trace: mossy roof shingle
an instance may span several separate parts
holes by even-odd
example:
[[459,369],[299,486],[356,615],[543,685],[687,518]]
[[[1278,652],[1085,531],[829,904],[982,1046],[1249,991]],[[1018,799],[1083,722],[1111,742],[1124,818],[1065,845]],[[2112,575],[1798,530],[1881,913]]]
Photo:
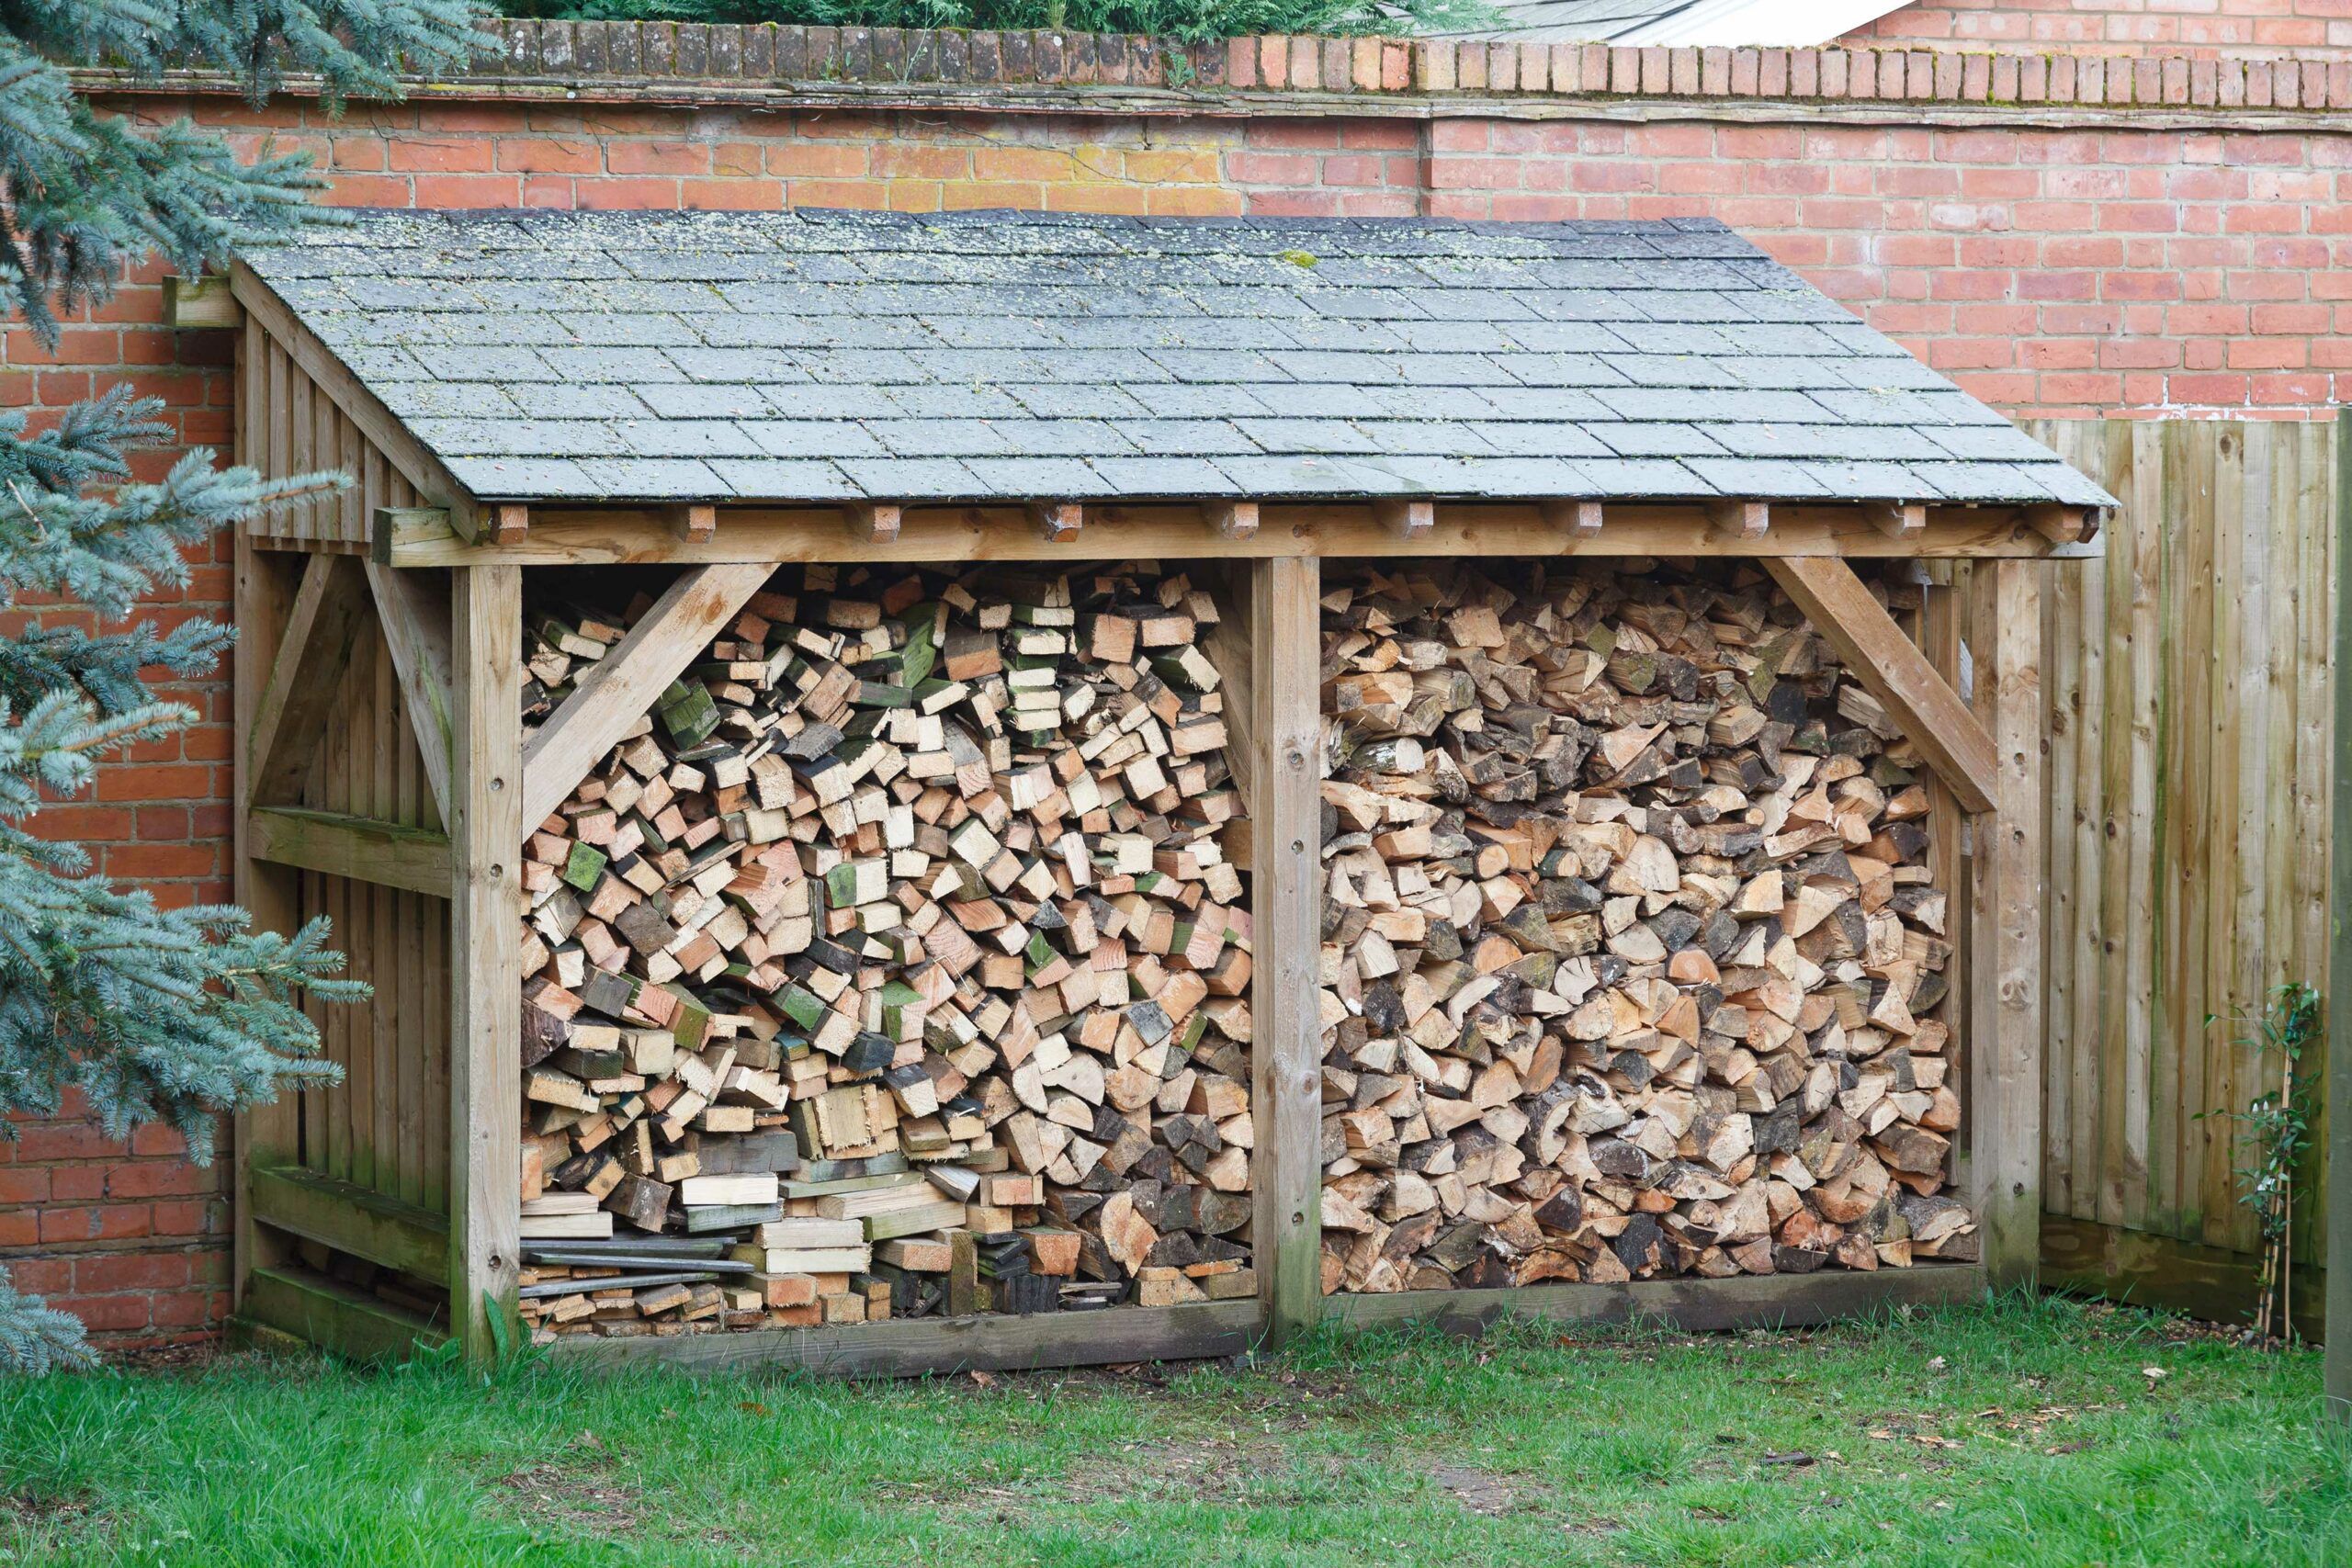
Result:
[[2098,486],[1713,220],[1510,224],[1409,220],[1158,220],[1001,212],[912,216],[803,210],[785,213],[370,213],[243,259],[314,334],[481,499],[585,502],[1459,497],[2114,503]]

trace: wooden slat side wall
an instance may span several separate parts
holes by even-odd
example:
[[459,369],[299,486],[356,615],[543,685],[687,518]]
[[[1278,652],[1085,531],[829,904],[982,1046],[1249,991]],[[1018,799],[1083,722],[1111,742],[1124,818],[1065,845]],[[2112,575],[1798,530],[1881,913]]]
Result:
[[[2245,1255],[2259,1245],[2233,1170],[2245,1162],[2225,1116],[2278,1081],[2228,1019],[2290,978],[2323,985],[2326,968],[2337,424],[2329,422],[2041,422],[2028,427],[2126,502],[2104,537],[2105,558],[2053,569],[2043,619],[2049,746],[2043,1179],[2046,1213],[2072,1223],[2147,1234]],[[2322,1185],[2316,1171],[2298,1206],[2297,1254],[2316,1265]]]
[[[313,1006],[325,1055],[344,1068],[343,1082],[299,1096],[299,1159],[304,1167],[435,1212],[446,1211],[447,1190],[447,900],[318,874],[287,872],[294,894],[282,923],[326,916],[353,976],[375,987],[374,1001],[352,1007]],[[253,430],[242,445],[249,461],[273,478],[332,468],[350,475],[352,487],[259,521],[256,555],[299,566],[303,557],[277,555],[272,543],[366,543],[366,521],[373,506],[413,504],[414,492],[378,451],[266,334],[248,330]],[[299,798],[300,805],[412,827],[443,830],[380,627],[371,614],[356,642]]]

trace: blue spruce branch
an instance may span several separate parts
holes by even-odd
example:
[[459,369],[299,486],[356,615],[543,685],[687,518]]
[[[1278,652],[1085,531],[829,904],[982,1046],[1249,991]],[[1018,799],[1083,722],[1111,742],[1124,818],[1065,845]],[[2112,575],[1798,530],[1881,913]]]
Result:
[[[0,413],[0,611],[33,595],[66,601],[71,609],[0,636],[0,1114],[55,1115],[76,1090],[111,1135],[159,1121],[180,1131],[198,1162],[211,1159],[219,1118],[334,1075],[303,1002],[364,998],[320,920],[290,935],[254,931],[244,911],[227,907],[162,908],[149,893],[92,875],[86,852],[31,830],[44,801],[86,791],[100,759],[180,731],[196,715],[150,692],[147,672],[188,679],[215,670],[232,633],[200,617],[160,632],[153,621],[126,625],[141,597],[189,582],[189,556],[224,527],[347,482],[333,473],[271,479],[189,451],[156,482],[134,482],[130,454],[175,440],[160,402],[116,387],[33,434],[23,412]],[[246,162],[221,137],[184,121],[148,127],[95,111],[74,90],[64,66],[114,62],[144,72],[189,67],[232,73],[256,101],[291,75],[314,79],[331,105],[354,93],[396,96],[401,69],[435,73],[463,62],[482,44],[469,0],[0,0],[0,298],[52,347],[65,320],[108,299],[131,264],[159,252],[187,275],[223,267],[235,245],[327,217],[311,202],[324,185],[303,154],[268,151]],[[0,1278],[0,1364],[37,1372],[88,1361],[78,1325]]]

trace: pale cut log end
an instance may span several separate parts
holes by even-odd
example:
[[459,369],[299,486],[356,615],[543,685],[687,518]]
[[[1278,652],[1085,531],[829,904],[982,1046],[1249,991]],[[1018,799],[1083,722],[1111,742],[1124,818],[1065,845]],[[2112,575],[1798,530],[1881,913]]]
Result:
[[1561,501],[1546,502],[1543,509],[1546,524],[1576,538],[1588,539],[1596,537],[1601,533],[1604,522],[1604,506],[1600,501]]
[[1075,544],[1080,536],[1084,519],[1084,508],[1077,502],[1039,503],[1031,507],[1031,513],[1042,538],[1052,544]]
[[685,504],[666,509],[665,519],[673,536],[681,541],[690,544],[707,544],[716,536],[716,507],[708,504]]
[[1410,540],[1427,537],[1434,530],[1434,502],[1416,500],[1393,500],[1375,502],[1374,514],[1383,528],[1401,539]]
[[1770,520],[1770,504],[1762,502],[1715,502],[1708,507],[1709,520],[1716,531],[1732,537],[1751,541],[1759,540],[1768,536]]
[[902,535],[903,510],[899,505],[886,503],[868,503],[849,507],[845,512],[845,525],[850,536],[859,542],[876,545],[889,545],[897,542]]
[[1238,502],[1207,506],[1203,509],[1205,519],[1217,536],[1227,540],[1244,540],[1256,536],[1260,527],[1260,507],[1256,502]]
[[1922,503],[1882,502],[1870,507],[1866,513],[1874,527],[1889,537],[1899,540],[1917,539],[1926,532],[1926,506]]

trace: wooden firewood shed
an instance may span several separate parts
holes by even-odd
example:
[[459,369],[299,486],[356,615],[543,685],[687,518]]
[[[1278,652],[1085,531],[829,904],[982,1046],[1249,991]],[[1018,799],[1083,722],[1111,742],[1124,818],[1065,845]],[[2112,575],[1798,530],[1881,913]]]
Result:
[[[1713,221],[1471,224],[1411,220],[1197,221],[1031,215],[380,213],[243,258],[219,294],[186,289],[187,323],[237,327],[236,457],[272,476],[340,468],[352,488],[242,529],[236,544],[237,894],[266,927],[327,914],[375,1001],[320,1014],[342,1081],[247,1116],[235,1139],[236,1292],[242,1319],[360,1356],[453,1334],[481,1355],[534,1323],[558,1354],[892,1372],[1222,1354],[1291,1337],[1323,1315],[1479,1323],[1504,1310],[1723,1327],[1964,1297],[2031,1268],[2039,1200],[2041,705],[2037,654],[2043,562],[2091,554],[2111,496]],[[1946,954],[1933,1079],[1966,1104],[1948,1155],[1895,1170],[1908,1192],[1950,1187],[1974,1222],[1972,1241],[1903,1267],[1775,1270],[1770,1237],[1744,1272],[1364,1294],[1337,1287],[1322,1251],[1323,1174],[1362,1166],[1336,1143],[1329,1038],[1363,1039],[1326,919],[1328,634],[1365,562],[1420,583],[1475,568],[1491,598],[1597,569],[1712,570],[1791,624],[1800,613],[1904,766],[1935,830],[1917,874],[1951,893],[1946,942],[1883,917],[1886,938]],[[550,897],[675,911],[659,867],[630,890],[581,827],[606,790],[651,785],[620,765],[700,683],[755,732],[811,733],[761,685],[786,669],[837,670],[907,634],[795,626],[770,573],[839,595],[867,581],[978,608],[1009,594],[1031,626],[1070,626],[1067,592],[1132,592],[1100,564],[1147,561],[1199,649],[1161,649],[1164,685],[1122,635],[1097,686],[1130,721],[1216,722],[1238,808],[1218,842],[1249,883],[1208,939],[1253,961],[1224,1009],[1226,1066],[1161,1101],[1185,1160],[1145,1150],[1153,1201],[1195,1196],[1206,1152],[1238,1137],[1247,1217],[1143,1273],[1180,1305],[1135,1305],[1120,1269],[1078,1310],[743,1327],[761,1308],[656,1315],[705,1286],[580,1290],[577,1326],[541,1313],[575,1254],[526,1240],[524,1210],[593,1222],[619,1203],[657,1247],[681,1152],[717,1147],[685,1126],[668,1047],[619,1071],[571,1033],[611,1007],[598,1041],[646,1033],[631,997],[728,964],[664,926],[637,950],[539,919]],[[1146,769],[1119,820],[1145,822],[1140,860],[1065,822],[1063,863],[958,837],[955,855],[888,861],[916,925],[989,883],[1040,925],[1097,864],[1195,908],[1216,852],[1150,852],[1180,789]],[[752,953],[752,1021],[685,1105],[743,1089],[741,1124],[818,1130],[779,1086],[911,1117],[766,1009],[808,975],[805,934]],[[973,1304],[968,1242],[1008,1264],[1027,1229],[1142,1258],[1141,1197],[1111,1235],[1101,1178],[1069,1205],[983,1210],[937,1236]],[[811,816],[799,818],[816,919],[885,982],[905,933],[877,942],[858,881]],[[726,1201],[838,1189],[778,1158]],[[899,1010],[896,1084],[946,1071]],[[922,1135],[1003,1171],[1002,1143],[932,1119]],[[1101,1089],[1051,1145],[1100,1155]],[[1061,962],[1013,932],[1004,986]],[[1146,953],[1116,995],[1194,976]],[[1246,1266],[1255,1292],[1204,1301],[1193,1285]],[[897,1286],[858,1274],[845,1290],[878,1316]],[[522,1069],[560,1053],[550,1106]],[[1891,1116],[1849,1100],[1852,1145]],[[1854,1084],[1842,1059],[1818,1079],[1825,1104]],[[1887,987],[1847,967],[1858,1009]],[[548,606],[622,606],[613,626]],[[876,807],[946,800],[907,785]],[[747,833],[715,814],[693,841]],[[629,1187],[598,1146],[630,1147]],[[676,1112],[648,1134],[646,1094]]]

